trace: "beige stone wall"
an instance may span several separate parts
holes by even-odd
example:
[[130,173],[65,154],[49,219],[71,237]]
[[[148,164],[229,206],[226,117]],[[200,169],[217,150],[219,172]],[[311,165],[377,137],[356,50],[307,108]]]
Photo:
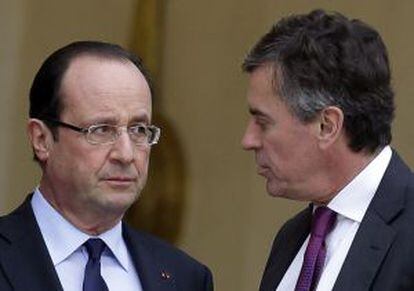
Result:
[[[411,56],[414,46],[414,38],[411,33],[413,1],[368,1],[346,0],[341,1],[275,0],[213,0],[205,1],[183,0],[166,0],[166,33],[163,51],[162,102],[169,119],[173,121],[185,150],[188,175],[186,187],[188,194],[184,228],[179,244],[183,248],[209,265],[215,274],[216,291],[247,291],[256,290],[272,239],[282,222],[304,205],[297,203],[268,197],[264,189],[264,181],[256,176],[253,156],[241,150],[240,141],[247,118],[245,96],[246,78],[240,71],[240,64],[247,50],[269,27],[274,21],[289,13],[306,12],[314,8],[321,7],[361,18],[379,29],[389,47],[393,69],[398,109],[394,129],[394,145],[409,163],[414,166],[412,122],[412,92],[414,60]],[[27,92],[35,71],[45,56],[56,48],[72,40],[88,38],[109,40],[127,46],[131,35],[135,0],[77,0],[67,1],[45,0],[7,0],[0,2],[0,34],[2,38],[0,53],[0,88],[2,105],[0,109],[2,137],[0,143],[0,211],[4,213],[15,207],[36,184],[38,171],[32,161],[24,130],[27,110]]]
[[0,146],[0,210],[7,209],[9,198],[6,194],[11,176],[9,169],[9,159],[13,145],[11,141],[15,135],[13,131],[13,124],[12,117],[18,114],[15,110],[16,108],[16,96],[20,70],[20,64],[19,59],[21,55],[22,45],[22,38],[24,23],[22,15],[23,11],[23,1],[18,0],[14,1],[4,1],[0,2],[0,34],[1,38],[0,47],[0,98],[2,106],[0,106],[0,127],[1,131]]

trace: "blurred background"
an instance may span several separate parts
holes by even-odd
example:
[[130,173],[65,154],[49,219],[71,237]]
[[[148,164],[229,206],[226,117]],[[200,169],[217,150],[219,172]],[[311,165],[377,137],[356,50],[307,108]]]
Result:
[[45,58],[54,50],[75,40],[92,39],[117,43],[140,54],[152,71],[156,82],[155,119],[164,128],[161,144],[154,148],[149,185],[142,198],[127,217],[131,222],[164,237],[206,264],[213,270],[217,291],[249,291],[257,289],[273,237],[283,222],[305,205],[299,203],[272,198],[266,194],[263,179],[257,176],[252,154],[242,152],[240,141],[248,117],[245,97],[246,77],[241,71],[240,65],[248,49],[269,29],[270,25],[282,17],[294,13],[305,13],[316,8],[339,11],[353,18],[360,18],[379,30],[389,49],[397,107],[393,145],[410,165],[414,166],[413,148],[414,144],[413,124],[414,44],[412,12],[414,8],[414,1],[346,0],[342,1],[274,0],[213,0],[205,1],[183,0],[0,0],[0,130],[0,211],[3,215],[16,207],[37,184],[39,171],[32,159],[31,150],[26,138],[25,126],[28,109],[28,92],[35,73]]

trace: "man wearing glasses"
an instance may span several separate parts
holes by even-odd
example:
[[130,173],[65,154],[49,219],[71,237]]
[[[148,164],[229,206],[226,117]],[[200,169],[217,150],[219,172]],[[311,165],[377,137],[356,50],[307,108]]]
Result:
[[158,142],[161,130],[151,123],[151,92],[146,72],[140,60],[120,47],[112,44],[90,41],[73,43],[56,51],[45,61],[35,77],[30,93],[30,117],[27,128],[35,159],[43,172],[39,186],[17,210],[0,220],[0,290],[42,291],[47,290],[93,291],[114,290],[165,290],[196,291],[213,289],[210,270],[180,251],[150,236],[134,231],[121,221],[125,212],[138,197],[146,182],[149,157],[151,146]]

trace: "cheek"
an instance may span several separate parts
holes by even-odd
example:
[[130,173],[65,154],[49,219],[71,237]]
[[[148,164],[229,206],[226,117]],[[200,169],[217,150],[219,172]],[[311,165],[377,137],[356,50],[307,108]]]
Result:
[[268,165],[272,170],[274,174],[280,176],[289,175],[290,172],[300,170],[301,166],[301,162],[300,161],[303,157],[302,148],[303,146],[301,141],[291,142],[293,141],[286,137],[279,137],[276,141],[276,139],[263,144],[263,151],[264,157],[267,161]]
[[289,155],[292,149],[292,148],[288,146],[282,142],[280,142],[284,140],[281,137],[273,136],[269,138],[264,139],[263,144],[263,151],[262,151],[265,158],[268,162],[272,164],[277,165],[283,162]]
[[90,179],[91,176],[96,176],[99,174],[100,170],[104,168],[107,159],[106,157],[106,153],[102,151],[103,152],[97,151],[86,151],[77,156],[75,162],[75,159],[72,160],[73,166],[77,172],[78,177],[84,175],[84,179]]
[[138,153],[136,157],[135,164],[135,166],[140,173],[144,172],[145,173],[147,172],[149,164],[150,151],[149,149]]

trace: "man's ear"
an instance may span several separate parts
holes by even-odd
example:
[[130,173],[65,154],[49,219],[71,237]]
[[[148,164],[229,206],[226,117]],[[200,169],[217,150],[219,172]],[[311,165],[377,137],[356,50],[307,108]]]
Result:
[[344,115],[342,110],[335,106],[330,106],[323,109],[320,114],[319,119],[319,143],[322,148],[327,148],[338,140],[343,132]]
[[27,127],[27,133],[35,155],[39,161],[44,162],[48,159],[49,154],[51,146],[53,143],[53,137],[51,132],[49,128],[45,124],[45,123],[38,119],[32,118],[28,120]]

